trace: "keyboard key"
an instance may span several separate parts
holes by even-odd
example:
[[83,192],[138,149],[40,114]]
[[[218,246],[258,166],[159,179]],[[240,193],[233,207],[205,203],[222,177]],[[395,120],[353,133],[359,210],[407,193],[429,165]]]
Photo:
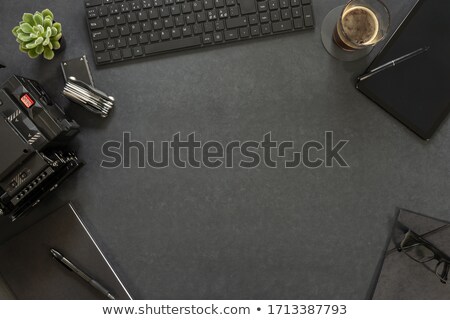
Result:
[[172,29],[172,38],[180,38],[181,36],[181,29],[177,28],[173,28],[175,29]]
[[280,0],[280,8],[288,8],[289,6],[289,0]]
[[216,21],[215,24],[215,29],[216,31],[220,31],[225,29],[225,25],[223,20],[218,20],[220,21]]
[[151,32],[149,35],[151,43],[152,42],[158,42],[160,38],[159,35],[159,33],[157,32]]
[[203,5],[202,7],[202,2],[198,1],[195,1],[192,3],[193,11],[196,12],[202,11]]
[[270,15],[271,15],[271,21],[279,21],[280,19],[280,14],[279,10],[275,10],[277,11],[272,11]]
[[138,44],[138,41],[136,36],[131,36],[127,38],[128,44],[130,46],[134,46]]
[[132,24],[131,27],[131,33],[134,34],[139,34],[141,32],[141,28],[139,23],[135,23],[137,24]]
[[118,48],[123,48],[127,46],[127,44],[125,38],[118,38],[117,40],[116,38],[116,43]]
[[168,17],[170,18],[166,18],[162,21],[164,21],[164,27],[166,28],[170,28],[174,26],[174,23],[172,17]]
[[178,26],[183,26],[184,24],[184,16],[176,16],[174,19],[175,25]]
[[128,59],[132,57],[132,52],[130,48],[126,48],[128,49],[123,49],[122,52],[122,56],[124,59]]
[[230,29],[247,26],[248,25],[248,21],[247,17],[244,16],[244,17],[231,18],[226,20],[226,25],[228,29]]
[[239,10],[238,6],[233,6],[235,7],[230,7],[229,9],[229,13],[230,17],[235,17],[239,15]]
[[154,20],[153,23],[153,29],[155,30],[159,30],[163,28],[163,24],[162,20]]
[[94,51],[96,52],[100,52],[105,50],[105,47],[103,41],[98,41],[100,42],[95,42],[94,45]]
[[281,16],[283,20],[287,20],[291,18],[291,14],[289,9],[285,9],[281,10]]
[[284,21],[272,23],[272,26],[273,32],[280,32],[290,30],[292,29],[292,23],[289,19],[289,21]]
[[115,25],[115,19],[113,17],[109,17],[104,19],[105,23],[106,28],[107,27],[111,27]]
[[214,34],[214,42],[219,43],[217,42],[222,42],[223,40],[223,36],[222,32],[217,32],[215,33]]
[[212,22],[207,22],[202,25],[204,25],[204,29],[205,33],[213,32],[214,30],[214,26]]
[[117,27],[113,28],[108,29],[109,36],[110,38],[114,38],[119,37],[119,31]]
[[92,8],[87,10],[87,15],[89,19],[97,18],[98,16],[98,12],[97,8]]
[[291,5],[292,7],[296,7],[300,5],[300,0],[291,0]]
[[200,12],[202,13],[198,13],[196,14],[197,20],[197,22],[205,22],[206,20],[206,13],[204,12]]
[[242,38],[246,38],[250,36],[250,32],[248,27],[244,27],[246,28],[240,28],[240,37]]
[[92,32],[92,38],[94,41],[108,39],[108,34],[106,30],[98,30],[100,31],[96,31]]
[[301,17],[302,16],[302,12],[301,8],[293,8],[292,11],[292,17],[297,18],[297,17]]
[[102,19],[95,19],[97,20],[93,20],[89,21],[89,26],[91,30],[99,29],[104,28],[104,23]]
[[128,25],[124,25],[119,28],[120,34],[121,36],[125,36],[130,34],[130,30]]
[[260,22],[263,23],[269,22],[270,18],[269,20],[269,13],[265,12],[266,13],[261,13],[260,16]]
[[137,22],[137,20],[136,13],[132,12],[131,13],[127,13],[126,16],[128,23],[132,23]]
[[143,33],[144,32],[149,32],[151,30],[151,26],[150,22],[146,21],[148,22],[143,22],[141,25]]
[[175,5],[170,8],[171,14],[173,16],[181,14],[181,9],[180,5]]
[[148,34],[141,34],[138,36],[138,40],[139,44],[145,44],[149,42]]
[[249,14],[256,13],[256,7],[255,0],[237,0],[239,4],[240,10],[243,15]]
[[157,43],[145,46],[144,51],[145,49],[145,54],[152,54],[159,53],[167,51],[175,50],[199,46],[201,45],[201,39],[198,35],[194,37],[191,37],[179,39],[161,43]]
[[312,13],[312,7],[311,5],[307,5],[303,7],[304,21],[306,27],[311,27],[314,25]]
[[154,8],[152,10],[151,8],[148,12],[149,19],[155,19],[159,18],[159,16],[158,9]]
[[203,33],[203,29],[201,24],[195,24],[193,27],[193,31],[195,35]]
[[191,36],[192,35],[192,31],[190,26],[186,26],[182,28],[183,37]]
[[133,49],[133,56],[138,57],[142,56],[143,55],[143,51],[141,47],[139,46],[134,48]]
[[226,5],[228,6],[232,6],[236,4],[236,0],[226,0]]
[[169,7],[164,7],[160,9],[160,17],[165,18],[163,17],[168,17],[170,15],[170,11]]
[[260,12],[264,12],[268,10],[268,5],[267,1],[261,1],[263,2],[258,2],[258,11]]
[[203,37],[203,44],[211,44],[213,42],[213,38],[212,34],[205,34]]
[[214,0],[215,2],[215,7],[218,8],[224,7],[225,3],[224,5],[224,0]]
[[233,40],[237,39],[238,38],[238,34],[237,29],[233,29],[235,30],[228,30],[224,32],[224,37],[226,41]]
[[170,38],[170,32],[168,30],[164,30],[160,32],[160,36],[161,40],[169,40]]
[[[278,4],[278,0],[272,0],[270,1],[269,2],[269,6],[270,10],[274,10],[278,9],[279,5]],[[300,0],[296,0],[298,1]]]
[[100,7],[98,13],[99,11],[99,17],[103,17],[107,16],[109,12],[108,11],[108,7]]
[[138,12],[137,15],[138,21],[146,21],[148,18],[147,12],[145,11],[140,11],[142,12]]
[[213,8],[214,6],[214,1],[212,0],[204,0],[204,6],[205,10],[209,10]]
[[307,4],[311,4],[311,0],[302,0],[302,4],[306,5]]
[[100,53],[96,54],[96,63],[101,64],[109,62],[111,60],[109,52],[103,52],[105,53]]
[[252,36],[256,36],[260,34],[260,31],[259,26],[253,26],[250,28],[250,32]]
[[102,4],[102,0],[86,0],[85,2],[85,6],[88,7],[97,6]]
[[124,16],[123,15],[119,15],[115,17],[116,21],[117,26],[118,25],[122,25],[126,23],[126,20]]
[[271,28],[270,24],[266,23],[268,24],[263,24],[261,27],[262,34],[269,34],[271,32]]
[[294,19],[294,28],[296,29],[300,29],[304,27],[303,20],[302,18],[298,18]]
[[250,15],[249,18],[250,25],[253,25],[258,24],[258,18],[256,14],[252,15]]
[[192,10],[192,5],[189,1],[189,3],[182,4],[182,13],[190,13]]
[[154,0],[154,7],[161,7],[163,4],[163,0]]
[[120,51],[118,50],[113,51],[111,52],[111,56],[112,60],[118,60],[122,59],[122,56]]

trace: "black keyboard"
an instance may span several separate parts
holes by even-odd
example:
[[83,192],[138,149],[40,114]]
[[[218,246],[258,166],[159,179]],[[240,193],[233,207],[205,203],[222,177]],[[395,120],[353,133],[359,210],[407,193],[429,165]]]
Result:
[[93,49],[95,53],[95,61],[97,65],[119,62],[189,48],[202,47],[289,32],[314,28],[314,21],[311,0],[148,0],[85,0],[88,23]]

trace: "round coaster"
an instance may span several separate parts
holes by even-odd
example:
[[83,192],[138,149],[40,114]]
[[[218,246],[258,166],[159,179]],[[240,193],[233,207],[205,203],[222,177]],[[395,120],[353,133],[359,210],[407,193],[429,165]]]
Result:
[[363,49],[352,51],[347,51],[337,46],[333,39],[333,36],[336,25],[344,7],[345,6],[339,6],[330,11],[323,21],[321,32],[322,42],[325,48],[329,54],[339,60],[348,62],[358,60],[368,55],[372,51],[373,47],[368,47]]

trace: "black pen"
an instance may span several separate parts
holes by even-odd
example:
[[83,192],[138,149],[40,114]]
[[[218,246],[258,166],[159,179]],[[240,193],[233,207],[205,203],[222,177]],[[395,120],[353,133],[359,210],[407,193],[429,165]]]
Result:
[[0,68],[5,68],[5,66],[1,64],[0,63]]
[[77,267],[71,262],[61,254],[61,253],[54,249],[51,249],[50,251],[54,258],[72,271],[104,295],[109,299],[114,300],[115,300],[115,298],[109,291],[96,281],[89,276],[84,272]]
[[393,60],[374,69],[363,75],[358,78],[359,81],[365,80],[378,73],[395,66],[403,62],[413,58],[423,53],[427,52],[430,48],[431,47],[423,47],[405,55]]

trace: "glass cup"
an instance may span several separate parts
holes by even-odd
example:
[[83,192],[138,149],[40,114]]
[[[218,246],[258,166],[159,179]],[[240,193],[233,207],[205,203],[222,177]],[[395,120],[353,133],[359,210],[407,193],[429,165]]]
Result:
[[348,51],[354,51],[373,46],[385,38],[390,25],[390,12],[381,0],[350,0],[344,8],[338,20],[333,36],[334,41],[341,49]]

